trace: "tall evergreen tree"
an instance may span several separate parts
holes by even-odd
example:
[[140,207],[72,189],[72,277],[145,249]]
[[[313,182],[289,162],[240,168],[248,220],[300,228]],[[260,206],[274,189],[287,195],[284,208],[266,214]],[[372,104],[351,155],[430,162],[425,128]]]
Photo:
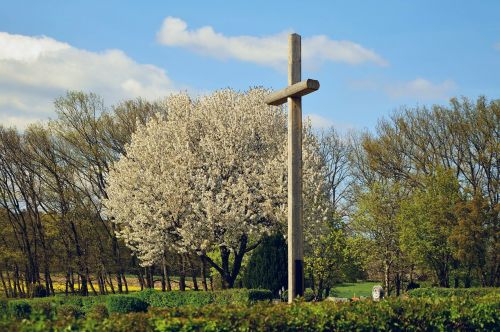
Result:
[[276,296],[279,290],[283,287],[287,288],[287,244],[282,234],[275,234],[270,236],[265,237],[259,247],[257,247],[250,258],[243,280],[245,288],[261,288],[271,290]]

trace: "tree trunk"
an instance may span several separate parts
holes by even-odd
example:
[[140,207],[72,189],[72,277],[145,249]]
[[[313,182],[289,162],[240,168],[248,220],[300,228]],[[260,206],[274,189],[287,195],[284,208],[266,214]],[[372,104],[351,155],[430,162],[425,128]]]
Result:
[[95,289],[89,276],[87,276],[88,283],[94,295],[98,295]]
[[163,271],[162,280],[162,290],[165,291],[165,286],[167,291],[171,291],[172,290],[171,285],[171,281],[170,279],[168,267],[166,263],[166,258],[164,257],[162,257],[162,273]]
[[448,270],[446,266],[440,263],[436,271],[438,280],[439,287],[442,287],[449,288],[449,277]]
[[4,272],[0,271],[0,277],[4,291],[6,297],[9,298],[10,296],[9,291],[6,285],[6,283],[4,279],[3,273]]
[[141,290],[141,291],[144,290],[144,279],[142,274],[140,270],[136,273],[137,277]]
[[399,272],[397,273],[396,274],[396,278],[395,282],[396,290],[396,296],[398,296],[399,297],[401,293],[401,273]]
[[128,284],[125,273],[124,272],[122,273],[123,283],[125,287],[125,293],[127,294],[129,293]]
[[107,293],[105,285],[104,277],[102,272],[101,271],[98,275],[98,280],[99,292],[101,295],[105,295]]
[[203,258],[201,258],[201,264],[202,280],[202,284],[204,291],[208,291],[207,282],[206,265],[206,264]]
[[154,284],[153,275],[154,267],[152,266],[150,266],[145,268],[146,280],[146,287],[152,289],[154,289]]
[[116,273],[115,277],[116,277],[118,292],[119,294],[123,293],[122,276],[121,272],[117,272],[119,273]]
[[238,251],[234,255],[234,261],[231,269],[229,265],[230,257],[230,252],[228,248],[224,247],[220,247],[221,259],[222,263],[220,267],[207,256],[205,254],[204,258],[220,273],[222,281],[222,288],[225,289],[234,287],[234,283],[241,268],[242,261],[247,249],[247,243],[248,239],[246,235],[243,235],[240,240],[240,246]]
[[109,286],[110,286],[112,294],[115,294],[115,289],[113,283],[113,279],[111,275],[111,274],[106,273],[107,277],[107,279],[105,275],[105,280],[107,281]]
[[386,259],[384,262],[384,289],[388,297],[390,294],[390,264]]
[[191,270],[192,281],[193,283],[193,289],[196,291],[200,290],[199,289],[196,276],[196,272],[197,272],[193,263],[192,259],[190,257],[189,261]]
[[15,285],[12,279],[12,283],[11,280],[10,275],[8,270],[6,271],[8,286],[9,290],[12,297],[16,297],[17,296],[17,292],[15,288]]
[[318,301],[322,300],[323,290],[323,280],[321,277],[319,281],[318,280],[318,285],[316,293],[315,291],[316,296],[315,296]]
[[464,288],[470,288],[471,286],[472,279],[471,275],[472,269],[473,268],[469,267],[465,276],[464,277]]
[[180,291],[185,291],[186,286],[185,279],[186,274],[185,273],[185,260],[184,256],[181,256],[181,266],[179,280],[179,287]]
[[165,273],[163,272],[161,276],[161,291],[164,292],[166,291],[166,282]]

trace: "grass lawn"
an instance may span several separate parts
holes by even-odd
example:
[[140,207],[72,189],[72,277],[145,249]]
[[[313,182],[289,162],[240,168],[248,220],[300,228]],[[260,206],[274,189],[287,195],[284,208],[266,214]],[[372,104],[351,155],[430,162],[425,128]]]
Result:
[[338,297],[343,298],[351,298],[355,296],[358,297],[362,296],[365,297],[371,297],[372,291],[373,286],[382,284],[379,282],[359,282],[357,283],[346,283],[340,284],[333,288],[330,293],[330,296]]

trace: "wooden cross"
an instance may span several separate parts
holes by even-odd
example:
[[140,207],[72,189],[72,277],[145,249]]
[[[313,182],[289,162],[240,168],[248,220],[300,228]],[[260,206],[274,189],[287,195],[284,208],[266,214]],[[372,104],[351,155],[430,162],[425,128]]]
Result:
[[302,225],[303,214],[302,193],[302,97],[303,96],[319,89],[319,81],[310,79],[301,81],[301,37],[297,34],[290,34],[288,41],[289,48],[288,57],[288,87],[267,96],[265,102],[270,105],[278,106],[288,101],[288,215],[288,302],[291,303],[298,296],[304,296],[303,238]]

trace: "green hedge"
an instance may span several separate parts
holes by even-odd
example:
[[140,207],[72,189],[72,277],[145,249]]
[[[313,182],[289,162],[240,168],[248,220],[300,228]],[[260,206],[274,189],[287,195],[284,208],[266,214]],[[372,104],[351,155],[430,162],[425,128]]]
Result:
[[146,302],[151,306],[156,307],[169,308],[187,305],[198,307],[210,304],[251,304],[260,301],[269,301],[273,299],[272,292],[268,290],[248,289],[232,289],[228,290],[209,292],[197,292],[191,291],[183,292],[179,291],[165,292],[160,292],[152,290],[148,290],[136,293],[132,295]]
[[6,316],[8,313],[8,301],[5,299],[1,299],[0,297],[0,318]]
[[82,308],[76,305],[72,304],[64,304],[57,307],[57,318],[62,319],[66,319],[79,318],[83,316],[83,313]]
[[143,312],[147,311],[148,303],[138,298],[132,296],[122,295],[112,295],[107,297],[106,302],[106,307],[110,313],[122,313],[139,312]]
[[[304,291],[303,300],[306,302],[310,302],[314,300],[315,296],[314,291],[310,288],[306,288]],[[281,300],[285,302],[288,302],[288,290],[285,290],[281,295]]]
[[243,305],[250,304],[260,301],[269,301],[273,298],[271,291],[265,290],[241,289],[235,289],[210,292],[181,291],[163,292],[156,291],[152,289],[125,295],[81,296],[60,296],[30,299],[12,300],[0,300],[0,317],[6,316],[20,318],[27,318],[34,314],[48,318],[54,317],[59,313],[58,308],[62,306],[68,306],[68,312],[72,308],[79,308],[79,313],[84,314],[90,312],[96,305],[105,305],[110,314],[114,312],[120,313],[144,311],[150,306],[164,308],[170,308],[188,305],[192,306],[199,307],[209,304],[236,304]]
[[7,307],[7,312],[11,317],[18,318],[28,318],[32,312],[32,308],[28,300],[12,300],[14,301],[9,301]]
[[125,331],[282,331],[409,331],[492,331],[500,329],[500,301],[499,297],[477,298],[424,298],[390,299],[379,302],[364,301],[345,303],[324,302],[312,303],[300,302],[292,305],[260,303],[251,306],[245,305],[210,305],[202,307],[154,308],[145,313],[113,314],[108,318],[97,320],[90,317],[64,322],[52,320],[20,320],[0,321],[0,330],[34,330],[34,325],[40,330],[60,330]]
[[500,288],[419,288],[408,291],[408,296],[417,298],[422,297],[450,297],[454,296],[463,297],[478,297],[488,295],[495,294],[500,296]]

